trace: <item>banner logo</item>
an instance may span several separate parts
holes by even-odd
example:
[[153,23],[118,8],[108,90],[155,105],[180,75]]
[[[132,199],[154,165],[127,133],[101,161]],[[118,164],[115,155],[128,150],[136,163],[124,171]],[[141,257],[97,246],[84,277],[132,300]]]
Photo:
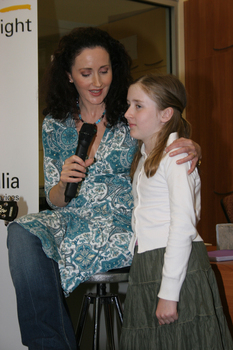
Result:
[[17,10],[26,9],[31,10],[31,5],[26,4],[24,5],[18,5],[2,8],[4,9],[0,9],[0,13],[4,13]]
[[[25,21],[21,21],[17,18],[15,18],[13,22],[4,23],[4,19],[1,19],[0,28],[0,34],[2,34],[9,38],[9,37],[13,37],[14,33],[18,33],[31,32],[32,30],[30,25],[33,22],[28,19]],[[7,13],[12,11],[23,10],[31,10],[31,5],[27,4],[23,5],[18,5],[7,7],[0,9],[0,14],[3,13]]]

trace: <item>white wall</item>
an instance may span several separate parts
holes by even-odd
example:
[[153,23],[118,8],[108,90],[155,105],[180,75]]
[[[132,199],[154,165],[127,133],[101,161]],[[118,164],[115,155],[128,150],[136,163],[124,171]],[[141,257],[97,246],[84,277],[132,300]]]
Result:
[[[0,194],[5,197],[14,196],[19,206],[19,216],[32,212],[38,212],[38,100],[37,25],[37,0],[23,0],[0,0],[0,82],[0,143],[1,151],[0,174]],[[21,343],[16,310],[15,293],[9,272],[6,242],[7,232],[5,224],[1,219],[0,224],[0,278],[1,282],[0,297],[0,350],[15,350],[26,349]],[[5,176],[5,184],[1,180]]]

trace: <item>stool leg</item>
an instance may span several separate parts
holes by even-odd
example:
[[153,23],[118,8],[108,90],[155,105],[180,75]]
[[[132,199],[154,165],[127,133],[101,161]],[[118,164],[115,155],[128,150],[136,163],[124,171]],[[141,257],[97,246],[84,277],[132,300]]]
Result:
[[122,326],[123,323],[123,311],[121,303],[118,296],[113,296],[112,299],[116,306],[118,315]]
[[108,342],[109,346],[109,350],[115,350],[114,341],[113,326],[111,308],[111,297],[110,297],[105,300],[104,308],[105,314],[105,319],[107,334]]
[[93,350],[98,350],[99,348],[99,332],[100,316],[101,306],[100,301],[100,297],[97,295],[95,299],[94,306],[94,327],[93,344]]
[[84,328],[84,326],[86,318],[91,301],[91,298],[88,296],[86,294],[83,300],[82,308],[80,313],[79,322],[76,329],[76,338],[77,346],[80,347],[82,335]]
[[95,294],[90,293],[86,295],[83,300],[82,308],[80,313],[78,325],[76,329],[76,336],[77,346],[79,350],[80,348],[81,340],[84,328],[84,326],[89,307],[91,303],[93,304],[94,322],[93,346],[92,349],[95,350],[99,350],[99,337],[100,323],[101,305],[104,304],[105,320],[107,335],[108,340],[109,350],[115,350],[114,339],[113,321],[112,319],[111,304],[115,304],[117,312],[121,325],[123,324],[123,311],[121,303],[118,296],[112,294],[106,293],[106,283],[98,283],[97,286],[97,293]]

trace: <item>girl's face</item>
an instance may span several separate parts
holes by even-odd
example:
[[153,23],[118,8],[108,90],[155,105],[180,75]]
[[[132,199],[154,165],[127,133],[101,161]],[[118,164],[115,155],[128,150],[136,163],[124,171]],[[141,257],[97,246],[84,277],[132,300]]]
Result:
[[79,102],[80,106],[84,104],[98,105],[102,103],[108,92],[112,81],[112,71],[110,58],[108,52],[104,48],[100,47],[93,48],[86,48],[76,57],[70,73],[68,75],[70,82],[74,84],[79,94]]
[[136,139],[142,140],[146,147],[146,151],[150,151],[151,145],[154,146],[155,134],[161,129],[163,125],[162,118],[163,112],[158,109],[157,105],[142,89],[139,83],[137,83],[130,86],[128,92],[127,98],[129,107],[125,114],[127,120],[130,128],[130,135]]

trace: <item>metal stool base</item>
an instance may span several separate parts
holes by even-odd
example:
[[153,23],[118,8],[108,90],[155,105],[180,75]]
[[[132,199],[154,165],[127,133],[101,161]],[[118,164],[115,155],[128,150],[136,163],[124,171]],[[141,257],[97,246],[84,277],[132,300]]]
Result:
[[85,322],[90,304],[93,304],[94,310],[94,323],[93,346],[93,350],[99,350],[99,330],[100,320],[101,306],[103,305],[104,307],[107,336],[109,348],[111,350],[115,350],[114,339],[113,327],[113,323],[111,309],[111,304],[115,305],[117,312],[118,318],[122,326],[123,320],[123,310],[118,295],[110,293],[106,293],[106,283],[98,283],[97,286],[97,293],[89,293],[84,296],[81,310],[79,320],[76,331],[76,341],[79,350],[81,343],[82,335],[84,330]]

